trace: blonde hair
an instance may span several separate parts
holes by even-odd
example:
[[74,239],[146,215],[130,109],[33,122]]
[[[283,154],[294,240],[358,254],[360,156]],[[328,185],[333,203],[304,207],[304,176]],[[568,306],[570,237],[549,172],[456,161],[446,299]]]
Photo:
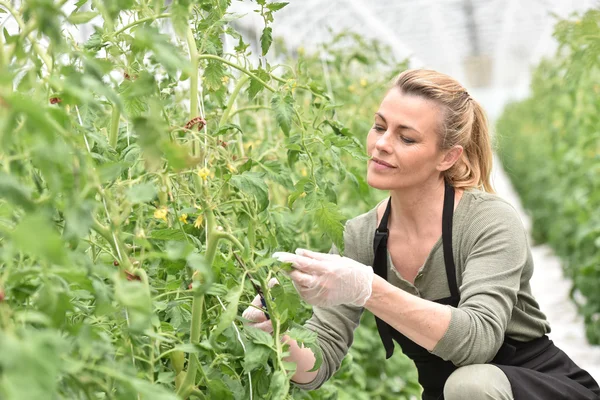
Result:
[[488,192],[495,193],[490,181],[493,155],[487,117],[481,105],[470,96],[464,87],[451,77],[433,70],[415,69],[402,72],[395,80],[394,87],[406,94],[418,96],[433,101],[442,107],[442,121],[439,133],[440,138],[439,143],[440,150],[446,150],[460,144],[464,150],[461,156],[451,168],[444,172],[445,179],[456,188],[477,188]]

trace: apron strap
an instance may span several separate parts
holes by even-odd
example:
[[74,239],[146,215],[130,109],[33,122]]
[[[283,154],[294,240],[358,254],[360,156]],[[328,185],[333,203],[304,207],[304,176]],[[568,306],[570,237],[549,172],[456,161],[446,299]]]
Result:
[[[378,227],[376,230],[374,240],[374,255],[373,267],[376,274],[387,281],[387,269],[388,265],[387,258],[388,224],[389,218],[391,211],[391,197]],[[386,360],[392,356],[394,349],[394,344],[392,339],[391,330],[392,328],[384,321],[376,317],[376,323],[380,337],[384,346],[386,354]]]
[[[449,286],[452,297],[458,298],[459,295],[456,280],[456,271],[453,259],[452,242],[452,227],[454,207],[454,188],[445,181],[444,206],[443,205],[442,227],[442,236],[445,266]],[[388,224],[391,211],[391,198],[390,198],[383,216],[376,230],[373,243],[374,255],[373,267],[376,274],[387,281],[387,275],[388,263],[387,258]],[[386,360],[393,355],[394,347],[393,341],[391,333],[393,329],[384,321],[375,316],[378,331],[386,352]]]
[[442,221],[442,236],[444,256],[445,268],[451,297],[455,298],[459,298],[459,293],[456,278],[456,269],[453,257],[452,234],[453,219],[455,196],[455,191],[452,185],[445,181],[445,190]]

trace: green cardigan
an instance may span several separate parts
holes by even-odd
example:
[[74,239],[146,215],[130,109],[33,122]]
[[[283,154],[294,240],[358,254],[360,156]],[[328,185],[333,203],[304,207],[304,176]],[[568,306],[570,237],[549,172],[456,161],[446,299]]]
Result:
[[[452,233],[453,251],[461,300],[457,308],[451,307],[451,318],[449,327],[434,349],[432,353],[459,366],[488,362],[493,359],[501,345],[505,335],[517,340],[526,341],[543,336],[550,331],[549,325],[531,292],[530,282],[533,272],[533,262],[525,230],[517,212],[511,205],[498,196],[477,190],[466,190],[455,210]],[[323,362],[314,381],[306,384],[296,384],[300,389],[311,390],[318,388],[338,370],[353,341],[354,330],[358,325],[363,308],[345,305],[331,307],[314,307],[311,319],[304,326],[318,333],[318,342],[323,354]],[[415,279],[414,285],[403,279],[393,266],[388,252],[388,282],[407,292],[425,299],[436,300],[450,296],[445,270],[441,236],[432,249]],[[377,222],[376,207],[368,212],[346,222],[344,236],[345,256],[367,265],[373,265],[373,239]]]

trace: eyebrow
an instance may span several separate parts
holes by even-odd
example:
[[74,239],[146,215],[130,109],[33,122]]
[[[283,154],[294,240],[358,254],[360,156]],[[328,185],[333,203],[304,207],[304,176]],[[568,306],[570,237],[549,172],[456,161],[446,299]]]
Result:
[[[396,130],[403,130],[405,129],[412,130],[420,134],[420,132],[414,128],[410,126],[402,124],[399,124]],[[380,112],[376,112],[375,115],[380,117],[386,124],[387,122],[385,118]]]

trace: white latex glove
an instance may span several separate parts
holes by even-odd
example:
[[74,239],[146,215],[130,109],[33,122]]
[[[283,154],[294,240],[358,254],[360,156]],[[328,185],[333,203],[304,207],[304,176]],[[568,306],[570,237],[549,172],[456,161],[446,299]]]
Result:
[[[250,321],[246,323],[246,325],[252,327],[263,330],[268,333],[272,333],[273,331],[272,321],[269,319],[267,319],[261,303],[260,295],[256,295],[256,296],[251,303],[253,305],[245,309],[242,315],[242,317]],[[268,286],[271,287],[279,283],[276,278],[272,278],[268,283]]]
[[274,253],[272,257],[276,258],[282,262],[290,262],[295,269],[289,273],[296,288],[303,300],[312,305],[324,307],[346,304],[357,306],[363,306],[372,294],[372,285],[374,274],[372,267],[364,265],[349,258],[337,255],[320,253],[301,249],[297,249],[296,254],[281,252]]

